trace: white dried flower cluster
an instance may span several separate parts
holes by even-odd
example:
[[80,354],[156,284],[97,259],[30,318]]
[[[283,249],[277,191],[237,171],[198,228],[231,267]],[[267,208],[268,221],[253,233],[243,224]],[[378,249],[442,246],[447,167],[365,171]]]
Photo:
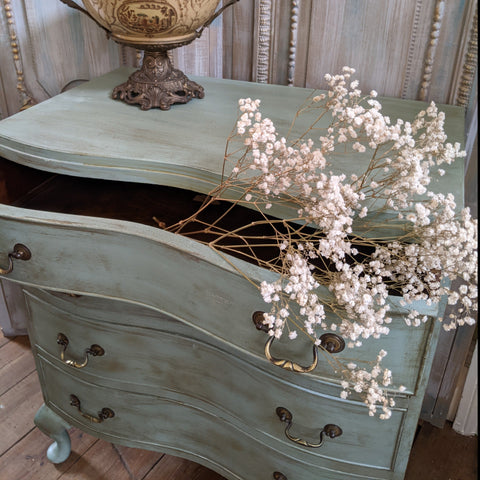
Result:
[[243,159],[241,164],[236,165],[233,173],[238,173],[247,161],[249,169],[260,171],[255,183],[256,188],[266,196],[271,195],[276,197],[298,187],[303,190],[294,194],[309,195],[313,192],[311,185],[317,180],[317,171],[326,167],[326,161],[320,150],[316,149],[312,150],[313,142],[310,140],[295,148],[288,146],[285,138],[278,138],[275,127],[269,118],[263,119],[261,114],[258,110],[260,104],[259,100],[253,100],[249,98],[239,100],[240,109],[243,113],[237,123],[237,133],[243,135],[248,126],[248,134],[244,139],[244,144],[250,149],[249,156]]
[[393,321],[387,314],[391,307],[385,302],[388,296],[388,287],[382,280],[381,276],[370,273],[365,273],[366,268],[360,264],[351,267],[348,263],[344,263],[341,272],[334,273],[329,287],[330,291],[334,293],[337,304],[345,309],[346,316],[341,319],[340,332],[352,341],[348,346],[361,346],[359,338],[380,337],[380,335],[389,333],[389,329],[386,325]]
[[[393,242],[377,248],[373,255],[376,261],[376,265],[384,270],[388,268],[391,280],[400,285],[404,304],[417,300],[424,300],[427,304],[438,303],[446,295],[449,305],[457,305],[460,316],[454,317],[449,322],[444,324],[444,329],[449,330],[463,324],[474,325],[473,313],[477,310],[477,297],[478,255],[477,251],[478,239],[478,223],[472,219],[468,207],[462,211],[460,219],[456,218],[453,195],[431,194],[431,200],[421,207],[422,213],[429,212],[428,216],[411,218],[414,225],[412,232],[418,239],[417,243],[404,244]],[[417,326],[428,319],[424,316],[420,316],[417,311],[411,310],[406,318],[406,323]],[[453,290],[445,280],[450,280],[450,284],[459,278],[463,284]]]
[[[313,121],[296,139],[282,137],[271,120],[262,116],[259,99],[239,99],[240,112],[232,142],[240,141],[224,160],[233,162],[231,173],[210,196],[221,199],[223,190],[231,189],[240,193],[238,202],[259,210],[273,233],[267,236],[242,238],[242,228],[233,233],[245,245],[254,238],[276,246],[279,255],[271,260],[259,260],[251,249],[252,258],[280,275],[276,281],[260,283],[261,296],[272,308],[263,316],[270,335],[279,338],[286,333],[293,340],[302,332],[322,349],[320,337],[326,330],[339,332],[345,339],[348,347],[359,347],[365,339],[386,336],[392,326],[390,295],[400,295],[405,313],[403,317],[408,325],[419,326],[430,318],[413,308],[412,302],[438,303],[446,297],[450,305],[455,305],[457,314],[443,322],[446,329],[473,323],[477,309],[478,241],[478,221],[472,218],[468,209],[459,212],[453,194],[440,194],[435,191],[433,178],[447,175],[444,166],[465,155],[458,143],[448,143],[444,128],[445,116],[433,102],[411,120],[397,119],[393,121],[383,113],[375,91],[363,96],[357,80],[353,80],[354,69],[345,66],[340,75],[325,75],[329,91],[312,96],[296,113],[292,131],[296,131],[298,119],[304,114]],[[334,369],[343,375],[343,399],[354,392],[362,394],[372,416],[381,407],[380,418],[389,418],[394,403],[386,392],[392,389],[392,372],[379,366],[386,353],[382,349],[370,372],[351,363],[339,369],[337,356]],[[347,154],[352,160],[352,171],[357,157],[364,170],[347,176],[344,172],[335,172],[336,158]],[[293,218],[273,221],[266,215],[275,206],[287,206]],[[219,229],[220,239],[232,234]],[[316,133],[316,141],[307,137]]]
[[[319,283],[314,277],[312,273],[313,268],[304,257],[297,252],[287,252],[283,258],[285,263],[284,268],[289,271],[286,283],[281,280],[272,283],[262,282],[260,286],[262,295],[265,302],[274,303],[275,307],[270,314],[265,314],[265,323],[269,328],[269,334],[280,338],[287,319],[291,314],[290,308],[294,304],[298,305],[300,314],[304,319],[304,329],[310,335],[315,337],[315,326],[319,325],[325,329],[325,312],[324,307],[315,291],[319,287]],[[290,337],[296,337],[295,331],[290,331]],[[316,339],[317,344],[321,343]]]
[[[379,416],[380,419],[387,419],[391,417],[392,413],[391,408],[395,406],[395,400],[386,392],[385,387],[391,386],[392,380],[392,372],[387,369],[382,369],[380,366],[381,361],[387,354],[386,350],[381,350],[377,356],[376,361],[370,372],[360,368],[354,363],[347,364],[347,369],[342,373],[345,379],[341,383],[343,390],[339,396],[345,400],[350,394],[352,390],[358,393],[364,393],[366,397],[364,401],[368,408],[370,416],[374,416],[380,405],[382,412]],[[398,389],[401,393],[406,388],[402,386]]]
[[[279,260],[271,268],[281,274],[276,282],[263,282],[260,287],[263,299],[272,306],[264,320],[271,335],[280,338],[287,327],[289,338],[296,338],[298,327],[320,346],[319,333],[325,330],[339,331],[347,340],[349,347],[361,346],[363,339],[389,334],[390,323],[388,298],[392,288],[401,295],[407,324],[417,326],[429,319],[407,305],[421,299],[428,304],[437,303],[446,295],[449,304],[457,306],[460,315],[443,323],[446,329],[473,322],[477,305],[478,225],[466,208],[458,215],[453,194],[439,194],[429,190],[433,175],[444,176],[446,171],[439,167],[465,155],[458,144],[449,144],[444,129],[445,115],[432,103],[410,122],[399,119],[393,123],[383,112],[375,91],[363,97],[357,81],[351,79],[355,69],[344,67],[341,75],[325,75],[330,90],[312,98],[308,108],[330,114],[331,122],[318,139],[318,146],[304,135],[294,142],[279,136],[272,121],[261,116],[259,100],[243,99],[239,101],[240,115],[236,128],[245,148],[232,171],[232,178],[248,184],[243,200],[268,209],[276,202],[288,202],[297,208],[298,218],[292,220],[314,228],[313,234],[300,230],[296,237],[290,229],[275,232],[275,239],[279,248]],[[391,383],[391,372],[380,368],[379,363],[387,352],[381,351],[371,372],[351,366],[345,370],[342,397],[346,398],[350,389],[363,394],[372,416],[379,404],[382,408],[381,418],[389,418],[393,402],[383,390]],[[395,212],[407,233],[397,240],[382,240],[359,237],[354,230],[355,222],[368,222],[371,211],[375,214],[383,210]],[[370,156],[369,164],[364,173],[347,177],[326,170],[333,164],[337,151]],[[359,254],[358,243],[371,248],[369,255]],[[457,279],[462,281],[460,288],[452,289],[449,285]],[[294,316],[296,320],[294,328],[289,323]]]

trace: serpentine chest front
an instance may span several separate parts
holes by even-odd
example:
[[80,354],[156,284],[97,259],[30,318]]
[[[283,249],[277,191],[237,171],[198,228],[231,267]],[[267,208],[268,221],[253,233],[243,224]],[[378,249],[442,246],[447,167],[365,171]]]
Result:
[[[69,425],[114,443],[169,453],[199,462],[231,480],[316,480],[403,479],[435,348],[438,326],[431,320],[414,331],[399,320],[381,346],[390,352],[387,364],[407,390],[397,393],[397,403],[388,422],[370,417],[359,398],[340,399],[341,387],[325,361],[310,373],[299,374],[271,364],[264,356],[266,336],[255,328],[251,318],[266,308],[256,286],[245,280],[244,273],[257,282],[273,279],[273,273],[233,257],[221,257],[201,243],[159,229],[152,217],[183,218],[220,180],[225,142],[235,121],[238,98],[261,98],[267,114],[281,125],[288,125],[291,115],[310,92],[300,89],[202,78],[206,97],[163,113],[156,110],[145,112],[108,98],[111,89],[130,73],[122,69],[88,83],[0,122],[0,170],[5,187],[0,213],[0,250],[6,272],[2,282],[14,282],[22,293],[28,314],[28,330],[45,401],[34,422],[54,440],[47,453],[51,462],[63,462],[70,454]],[[278,341],[274,355],[296,360],[294,365],[308,365],[312,360],[305,350]],[[385,103],[392,116],[420,110],[417,103],[390,99]],[[450,136],[462,138],[463,110],[450,108]],[[363,350],[365,358],[379,350],[374,341],[367,341]],[[454,168],[450,178],[461,188],[462,168]],[[425,312],[433,318],[440,313],[433,307]],[[337,355],[348,359],[348,348]]]

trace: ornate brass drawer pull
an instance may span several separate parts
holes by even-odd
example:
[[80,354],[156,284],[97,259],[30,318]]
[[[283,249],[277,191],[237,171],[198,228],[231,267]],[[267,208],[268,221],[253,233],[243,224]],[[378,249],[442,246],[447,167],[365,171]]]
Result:
[[28,261],[31,257],[31,253],[29,249],[25,245],[21,244],[15,244],[12,253],[11,251],[8,255],[9,266],[5,269],[0,267],[0,275],[5,275],[11,273],[13,270],[13,259]]
[[71,394],[70,397],[70,404],[78,409],[78,410],[83,417],[89,420],[94,423],[102,423],[103,421],[114,417],[115,415],[114,411],[109,408],[105,407],[98,413],[98,417],[85,413],[81,410],[81,406],[80,401],[75,395]]
[[288,480],[286,476],[281,473],[276,471],[276,472],[273,473],[273,476],[274,480]]
[[298,373],[306,373],[310,372],[315,369],[318,363],[318,351],[317,347],[313,344],[313,361],[311,365],[307,366],[303,366],[296,363],[290,360],[284,359],[279,359],[272,356],[270,352],[270,348],[275,338],[274,336],[270,336],[266,343],[264,351],[265,353],[265,357],[273,364],[287,370]]
[[57,338],[57,343],[63,346],[60,356],[61,360],[67,365],[76,368],[81,368],[85,367],[88,363],[89,355],[96,356],[103,356],[105,352],[101,346],[94,344],[85,350],[85,356],[84,360],[80,363],[70,359],[65,359],[65,355],[69,342],[68,338],[62,333],[58,333]]
[[[299,373],[307,373],[315,369],[318,363],[318,348],[313,344],[313,361],[311,365],[304,367],[292,361],[284,359],[278,359],[271,355],[270,349],[275,337],[271,336],[266,342],[264,350],[265,356],[271,363],[284,369]],[[268,333],[268,327],[263,323],[264,317],[264,312],[258,311],[253,313],[252,319],[257,329]]]
[[[311,365],[307,366],[302,366],[290,360],[276,358],[270,353],[271,346],[274,341],[275,337],[271,336],[266,342],[264,350],[266,358],[275,365],[287,370],[299,373],[307,373],[313,371],[316,367],[318,363],[318,349],[316,345],[313,345],[313,361]],[[345,347],[345,343],[342,337],[332,333],[327,333],[320,336],[321,346],[330,353],[337,353],[342,351]],[[265,312],[255,311],[252,317],[254,323],[257,329],[268,333],[268,327],[263,322]]]
[[318,448],[322,446],[324,442],[324,437],[325,435],[330,438],[334,438],[339,436],[343,433],[342,429],[338,426],[333,424],[328,424],[324,426],[320,433],[320,438],[318,443],[311,443],[305,440],[295,437],[290,433],[290,429],[293,423],[293,416],[290,411],[283,407],[276,407],[276,413],[280,420],[286,424],[285,430],[285,434],[287,438],[293,442],[306,447],[314,448]]

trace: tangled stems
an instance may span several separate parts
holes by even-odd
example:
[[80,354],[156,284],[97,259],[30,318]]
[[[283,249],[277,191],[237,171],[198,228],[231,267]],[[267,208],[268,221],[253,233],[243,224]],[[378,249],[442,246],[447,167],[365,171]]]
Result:
[[[445,297],[450,305],[457,305],[458,315],[443,323],[447,330],[463,324],[473,324],[477,308],[477,223],[466,208],[458,213],[453,194],[436,193],[431,187],[432,179],[445,174],[443,167],[464,156],[459,144],[448,143],[444,128],[445,115],[432,103],[410,122],[398,118],[394,124],[384,113],[374,91],[366,96],[361,93],[356,80],[351,80],[354,70],[345,66],[341,75],[325,75],[329,86],[328,92],[309,97],[296,113],[288,135],[292,136],[302,119],[312,119],[296,138],[280,137],[272,121],[260,114],[260,100],[240,99],[236,130],[228,140],[222,182],[207,198],[196,214],[168,229],[179,234],[194,224],[197,232],[208,233],[207,244],[219,252],[234,253],[278,274],[278,280],[259,284],[261,296],[272,307],[263,320],[272,335],[279,338],[286,332],[292,340],[301,331],[319,346],[323,330],[339,331],[350,347],[360,347],[364,339],[388,335],[391,321],[388,297],[393,293],[400,296],[407,325],[418,326],[428,319],[411,306],[416,300],[435,305]],[[334,370],[341,375],[344,399],[352,390],[363,395],[371,415],[381,406],[380,418],[389,418],[394,403],[387,393],[392,381],[392,372],[379,366],[387,352],[381,349],[369,372],[355,364],[335,365]],[[257,212],[255,221],[232,228],[224,226],[223,222],[239,204]],[[230,203],[217,219],[202,221],[202,213],[221,199]],[[341,158],[365,167],[355,174],[333,173]],[[455,290],[448,285],[459,281],[461,285]],[[315,142],[307,136],[318,135]],[[269,249],[269,256],[259,253]]]

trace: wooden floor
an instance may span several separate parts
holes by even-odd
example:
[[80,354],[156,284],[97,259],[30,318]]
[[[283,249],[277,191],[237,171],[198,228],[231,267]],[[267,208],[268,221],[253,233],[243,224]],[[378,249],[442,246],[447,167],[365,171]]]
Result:
[[[51,441],[34,426],[33,417],[43,401],[27,337],[21,336],[11,339],[5,339],[0,332],[0,480],[212,480],[224,480],[219,475],[197,464],[159,453],[114,445],[94,438],[74,428],[70,432],[72,443],[72,453],[66,462],[55,466],[46,459],[46,450]],[[458,435],[449,427],[440,430],[425,423],[420,429],[416,438],[405,480],[477,480],[477,437],[469,438]]]

